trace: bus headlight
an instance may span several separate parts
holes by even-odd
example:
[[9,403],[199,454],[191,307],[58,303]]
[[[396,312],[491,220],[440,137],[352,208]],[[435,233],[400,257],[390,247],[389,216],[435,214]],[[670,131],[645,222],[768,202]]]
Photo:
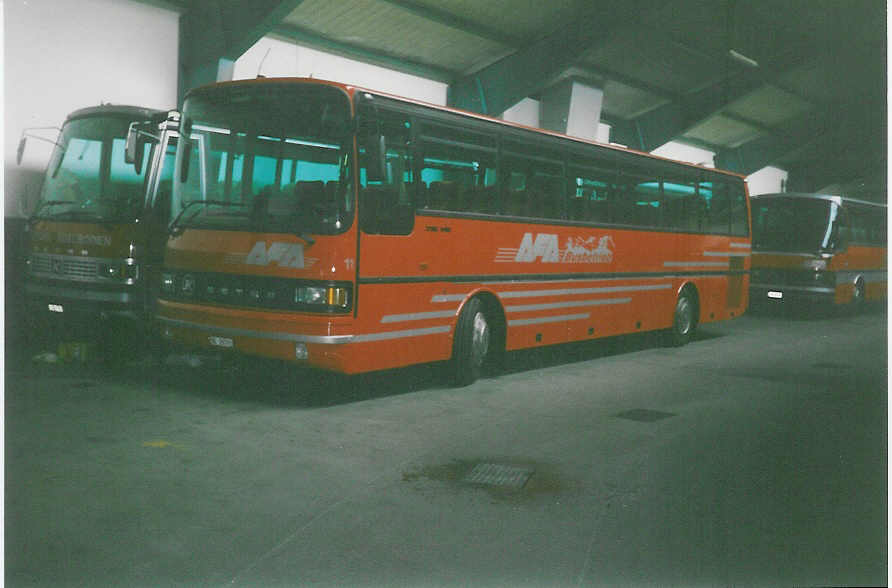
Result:
[[98,275],[102,278],[123,282],[127,284],[134,284],[140,277],[139,264],[132,258],[127,258],[121,262],[101,263],[98,266]]
[[174,273],[164,272],[161,279],[161,288],[163,292],[168,293],[173,293],[175,290],[175,278]]
[[299,286],[295,288],[294,301],[296,304],[317,305],[325,305],[334,308],[347,308],[349,304],[349,292],[347,288],[330,286]]
[[186,274],[182,276],[180,286],[180,290],[182,295],[192,297],[195,293],[195,277],[190,274]]

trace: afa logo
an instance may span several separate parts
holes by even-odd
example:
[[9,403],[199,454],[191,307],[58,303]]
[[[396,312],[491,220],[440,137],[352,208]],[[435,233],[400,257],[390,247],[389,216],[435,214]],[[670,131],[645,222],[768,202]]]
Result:
[[535,234],[525,233],[518,248],[499,248],[495,260],[497,262],[522,262],[563,263],[575,264],[584,263],[609,263],[613,261],[615,244],[611,236],[607,235],[600,237],[567,237],[564,248],[560,248],[560,241],[558,235],[541,233]]
[[532,262],[539,258],[544,262],[557,262],[560,258],[560,252],[558,244],[558,236],[554,234],[537,234],[534,240],[532,233],[525,233],[517,252],[514,261],[521,262]]
[[265,266],[275,264],[281,267],[304,268],[304,252],[302,244],[296,243],[273,242],[267,247],[265,241],[257,241],[245,259],[245,264]]

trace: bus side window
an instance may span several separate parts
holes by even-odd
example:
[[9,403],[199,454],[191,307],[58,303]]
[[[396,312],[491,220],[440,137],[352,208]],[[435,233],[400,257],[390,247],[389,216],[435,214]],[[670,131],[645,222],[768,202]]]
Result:
[[609,223],[609,202],[617,192],[616,179],[617,173],[609,161],[582,158],[571,155],[569,160],[570,164],[568,171],[567,218],[576,221],[585,221],[597,223]]
[[502,161],[509,179],[506,186],[504,211],[507,215],[547,219],[559,219],[565,216],[564,208],[565,192],[564,165],[560,154],[519,142],[506,141],[504,148]]
[[683,178],[673,179],[663,182],[663,196],[664,200],[663,221],[664,227],[685,232],[695,232],[699,231],[698,220],[698,196],[696,192],[696,187],[693,181],[688,181]]
[[[414,170],[410,142],[411,121],[403,115],[380,112],[379,120],[365,119],[358,137],[360,156],[359,164],[361,223],[363,230],[368,233],[405,235],[411,233],[414,226]],[[369,180],[368,168],[370,164],[369,157],[372,152],[367,143],[375,137],[378,129],[383,135],[386,148],[384,155],[385,175],[379,180]]]
[[703,228],[704,232],[709,233],[728,234],[731,220],[730,213],[730,207],[727,186],[720,178],[715,181],[706,180],[700,183],[700,194],[704,198],[706,205],[705,223]]
[[421,203],[422,208],[440,211],[490,213],[495,210],[496,160],[495,137],[464,128],[444,126],[424,121],[420,137],[421,167],[420,174],[422,186],[426,186],[427,196]]
[[730,181],[729,177],[728,189],[729,191],[731,222],[730,231],[732,236],[744,236],[748,235],[747,222],[746,197],[742,183],[739,181]]

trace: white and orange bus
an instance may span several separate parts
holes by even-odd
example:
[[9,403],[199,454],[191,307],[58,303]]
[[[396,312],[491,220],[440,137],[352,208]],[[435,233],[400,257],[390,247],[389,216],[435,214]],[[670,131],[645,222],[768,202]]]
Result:
[[[109,336],[122,328],[142,334],[151,326],[156,296],[149,285],[157,285],[167,232],[171,186],[178,125],[178,113],[121,105],[104,105],[77,110],[68,116],[58,136],[46,171],[40,196],[26,226],[28,236],[25,284],[29,318],[41,328],[50,328],[58,338],[87,336],[111,343]],[[29,137],[45,140],[26,131],[18,147],[19,162]],[[128,158],[128,137],[132,148]]]
[[870,300],[882,300],[886,295],[887,226],[886,221],[887,205],[830,195],[790,193],[760,195],[752,198],[753,234],[752,279],[750,289],[753,302],[812,302],[828,306],[850,304],[857,307]]
[[190,91],[183,108],[183,141],[178,148],[170,227],[158,315],[164,335],[175,344],[220,348],[286,360],[347,374],[450,359],[455,382],[468,383],[504,351],[652,330],[666,330],[674,344],[687,343],[698,324],[740,316],[747,306],[750,249],[748,201],[743,177],[353,87],[308,79],[260,79],[213,85]]

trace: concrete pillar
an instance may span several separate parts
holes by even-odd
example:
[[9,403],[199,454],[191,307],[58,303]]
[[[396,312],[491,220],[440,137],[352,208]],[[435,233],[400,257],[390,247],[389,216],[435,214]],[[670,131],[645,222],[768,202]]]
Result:
[[540,104],[540,123],[542,128],[567,134],[573,136],[591,140],[597,140],[600,120],[600,114],[603,101],[603,90],[568,78],[542,92],[542,98]]

